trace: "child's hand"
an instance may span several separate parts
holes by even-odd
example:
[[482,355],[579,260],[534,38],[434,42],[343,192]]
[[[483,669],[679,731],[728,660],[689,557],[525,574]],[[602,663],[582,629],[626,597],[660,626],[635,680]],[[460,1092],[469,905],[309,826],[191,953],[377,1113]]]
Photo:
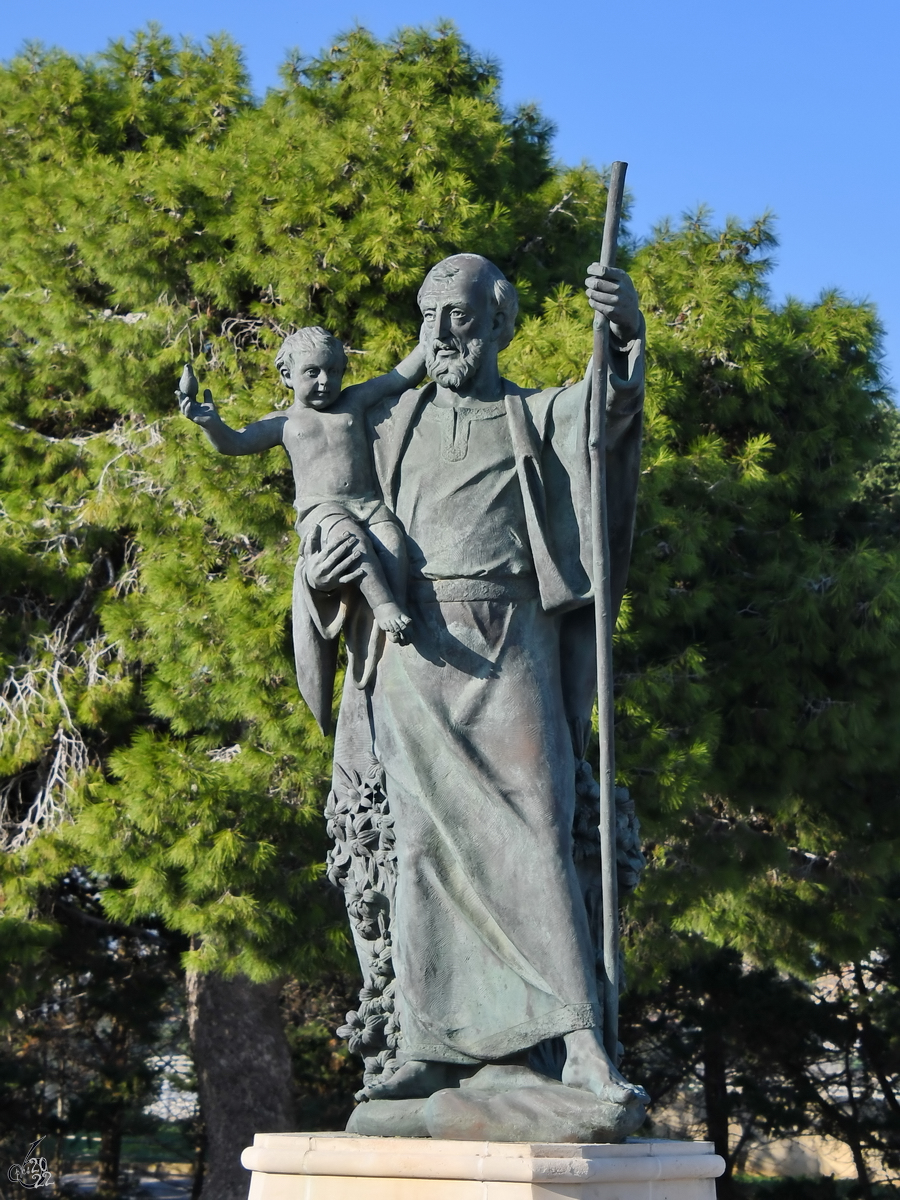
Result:
[[204,403],[199,403],[196,399],[199,389],[199,385],[190,364],[185,364],[179,383],[178,388],[175,394],[182,412],[189,419],[202,426],[218,419],[218,414],[212,401],[212,394],[207,388],[204,392]]
[[201,403],[179,390],[175,393],[182,413],[194,422],[202,426],[221,420],[213,402],[211,391],[207,388],[204,392],[204,402]]

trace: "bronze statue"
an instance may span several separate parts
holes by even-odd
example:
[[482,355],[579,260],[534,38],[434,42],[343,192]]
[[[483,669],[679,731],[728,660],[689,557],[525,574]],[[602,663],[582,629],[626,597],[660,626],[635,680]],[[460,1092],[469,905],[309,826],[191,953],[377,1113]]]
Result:
[[[595,810],[598,791],[585,758],[596,691],[592,544],[591,375],[571,387],[526,390],[500,377],[497,356],[514,335],[516,291],[493,264],[478,255],[460,253],[433,266],[422,284],[420,347],[389,375],[341,394],[336,351],[316,366],[336,372],[318,404],[295,385],[296,405],[234,434],[198,405],[182,379],[183,408],[225,453],[242,453],[283,442],[294,465],[303,544],[294,584],[293,629],[299,688],[324,731],[329,729],[339,634],[343,633],[349,659],[335,736],[333,786],[326,813],[334,842],[329,875],[344,888],[364,977],[361,1005],[342,1032],[366,1059],[365,1085],[349,1128],[355,1132],[559,1141],[620,1139],[642,1124],[646,1092],[623,1078],[603,1042],[603,1003],[597,982],[599,930],[602,923]],[[611,606],[617,610],[627,575],[639,471],[645,330],[633,285],[625,272],[592,263],[586,281],[589,304],[610,322],[605,462]],[[311,409],[337,465],[352,445],[344,430],[331,439],[331,422],[357,421],[346,485],[318,482],[319,467],[290,430]],[[626,793],[618,798],[623,840],[635,839]],[[379,561],[395,612],[386,613],[374,568]],[[620,846],[620,870],[634,870],[640,851]],[[423,361],[431,382],[416,391]]]

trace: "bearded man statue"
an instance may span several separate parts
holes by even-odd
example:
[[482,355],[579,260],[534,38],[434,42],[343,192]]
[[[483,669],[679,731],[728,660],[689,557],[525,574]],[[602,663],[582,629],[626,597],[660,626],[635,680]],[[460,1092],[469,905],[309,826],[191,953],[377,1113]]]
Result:
[[[421,341],[431,382],[372,413],[369,433],[382,497],[405,533],[409,560],[408,610],[413,621],[403,642],[386,641],[373,626],[353,585],[357,548],[350,539],[309,548],[298,570],[293,615],[299,683],[324,729],[329,721],[338,632],[343,628],[349,660],[335,740],[335,795],[381,788],[382,825],[389,809],[393,848],[379,861],[380,878],[344,872],[368,992],[389,954],[395,979],[381,1012],[394,1034],[382,1070],[371,1072],[352,1126],[358,1132],[382,1132],[373,1115],[383,1103],[475,1094],[480,1077],[502,1092],[503,1067],[512,1091],[551,1071],[547,1046],[560,1047],[556,1098],[574,1094],[618,1113],[618,1135],[640,1125],[647,1093],[624,1079],[603,1048],[595,924],[573,856],[573,823],[596,691],[591,566],[592,509],[588,447],[590,372],[576,385],[528,390],[500,377],[497,356],[513,337],[518,304],[515,289],[492,263],[477,255],[460,253],[430,269],[419,293]],[[611,322],[607,420],[607,484],[613,608],[622,600],[630,553],[639,470],[645,328],[628,274],[592,263],[586,281],[588,302]]]

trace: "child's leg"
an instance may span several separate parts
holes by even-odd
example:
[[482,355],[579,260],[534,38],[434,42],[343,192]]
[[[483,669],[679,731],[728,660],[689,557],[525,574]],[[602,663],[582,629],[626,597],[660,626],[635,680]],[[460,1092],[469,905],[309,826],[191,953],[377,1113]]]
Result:
[[381,564],[389,586],[395,600],[401,607],[405,606],[408,574],[408,558],[405,534],[394,520],[385,520],[368,526],[368,530],[375,552]]
[[357,540],[362,553],[358,565],[363,573],[358,583],[359,589],[371,608],[377,624],[394,640],[399,640],[403,630],[410,622],[409,618],[396,602],[392,591],[388,583],[380,560],[372,541],[359,522],[348,515],[329,524],[326,539],[327,544],[335,543],[344,533],[351,532]]
[[401,528],[392,520],[383,520],[368,526],[369,537],[394,599],[396,611],[390,614],[384,624],[379,620],[379,626],[385,630],[393,641],[401,641],[404,630],[411,624],[411,619],[405,609],[408,567],[408,560],[405,536]]

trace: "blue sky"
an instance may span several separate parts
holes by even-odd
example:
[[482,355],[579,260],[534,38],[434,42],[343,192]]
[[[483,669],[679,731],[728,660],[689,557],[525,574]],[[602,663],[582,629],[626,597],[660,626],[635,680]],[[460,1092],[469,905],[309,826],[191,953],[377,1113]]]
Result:
[[771,283],[776,300],[790,294],[812,301],[828,286],[876,303],[887,330],[886,367],[895,385],[900,384],[900,215],[896,201],[900,159],[900,0],[643,0],[492,0],[401,0],[259,1],[195,0],[188,4],[167,0],[34,0],[14,5],[8,1],[0,32],[0,58],[9,58],[30,38],[85,55],[155,19],[170,33],[201,37],[225,29],[244,47],[255,90],[261,94],[277,81],[277,67],[291,46],[313,55],[357,21],[383,37],[404,24],[428,24],[449,15],[472,45],[501,62],[505,103],[536,101],[557,126],[556,153],[566,162],[627,160],[634,201],[632,231],[645,236],[656,222],[706,203],[718,221],[731,214],[748,221],[768,209],[775,213],[780,244]]

